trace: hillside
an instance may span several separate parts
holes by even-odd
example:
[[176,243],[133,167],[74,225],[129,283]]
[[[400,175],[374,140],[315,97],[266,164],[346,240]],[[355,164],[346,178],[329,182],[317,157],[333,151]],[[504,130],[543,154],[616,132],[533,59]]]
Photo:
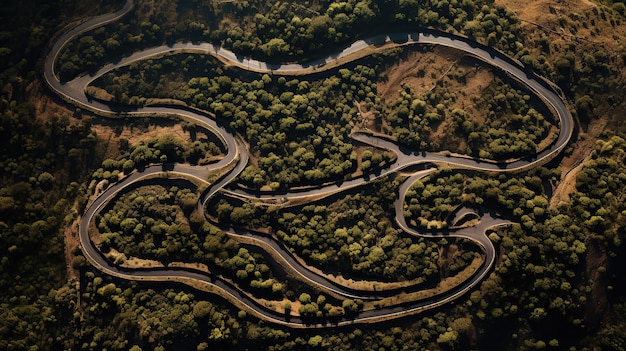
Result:
[[[511,174],[454,167],[458,155],[499,164],[527,158],[554,142],[561,126],[529,87],[488,63],[458,50],[435,45],[410,45],[400,42],[376,45],[301,74],[259,73],[197,51],[163,55],[108,71],[92,83],[92,97],[118,107],[187,106],[204,110],[240,139],[251,159],[228,188],[210,198],[202,214],[196,205],[204,188],[232,171],[210,168],[228,155],[228,142],[200,124],[174,116],[109,119],[62,101],[42,79],[43,62],[58,34],[92,16],[120,9],[124,2],[88,1],[75,6],[63,1],[4,4],[0,32],[1,93],[0,194],[0,350],[208,350],[295,350],[420,349],[443,350],[621,349],[626,341],[624,266],[626,133],[622,121],[626,105],[626,6],[618,0],[540,0],[526,4],[509,0],[351,1],[345,2],[141,1],[123,18],[77,37],[60,53],[56,68],[63,83],[147,48],[184,42],[211,42],[244,57],[269,62],[299,62],[321,58],[370,35],[423,27],[449,32],[497,49],[553,83],[569,107],[577,127],[564,152],[552,162]],[[355,130],[363,130],[419,155],[442,153],[451,159],[409,186],[402,209],[412,232],[467,229],[491,216],[515,223],[485,232],[495,248],[495,266],[476,287],[453,302],[405,317],[338,328],[294,328],[270,322],[213,287],[195,282],[136,282],[107,275],[92,265],[81,249],[78,229],[81,215],[108,185],[122,182],[127,175],[168,161],[207,168],[203,183],[156,181],[138,185],[111,201],[90,224],[91,239],[109,262],[126,269],[187,267],[217,277],[283,316],[302,319],[311,325],[348,318],[453,291],[460,281],[471,279],[489,255],[481,242],[462,237],[427,238],[407,234],[396,224],[394,206],[400,186],[417,171],[410,167],[378,177],[402,158],[388,149],[351,138]],[[301,267],[351,291],[393,292],[376,302],[343,296],[302,279],[280,254],[254,242],[255,235],[279,242]],[[361,179],[366,184],[349,190],[290,200],[290,195]],[[232,228],[254,233],[243,239],[229,233]],[[261,194],[279,194],[265,202]]]

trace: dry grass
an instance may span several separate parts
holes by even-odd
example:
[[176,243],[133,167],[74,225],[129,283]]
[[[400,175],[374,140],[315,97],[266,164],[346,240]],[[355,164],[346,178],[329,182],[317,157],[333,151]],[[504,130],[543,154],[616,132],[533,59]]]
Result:
[[423,52],[415,50],[409,51],[407,55],[389,68],[385,73],[386,77],[385,81],[378,82],[377,86],[378,96],[387,101],[394,101],[398,96],[404,85],[409,86],[414,93],[419,96],[427,92],[433,88],[438,80],[453,66],[461,59],[463,55],[460,51],[444,47],[436,47],[430,52]]
[[121,267],[133,269],[144,268],[161,268],[165,266],[161,261],[145,259],[134,257],[128,257],[123,253],[111,248],[109,252],[105,255],[110,262],[117,262]]
[[448,276],[449,267],[453,262],[455,258],[463,254],[464,252],[463,250],[459,250],[458,245],[454,244],[452,244],[445,246],[440,246],[438,251],[439,255],[438,264],[443,276]]
[[182,140],[187,142],[191,141],[190,133],[182,129],[182,124],[178,123],[167,123],[161,124],[156,120],[152,120],[145,130],[135,126],[127,125],[122,121],[111,120],[108,124],[94,124],[92,128],[94,129],[101,140],[105,141],[106,148],[104,159],[110,158],[115,159],[121,155],[120,148],[120,139],[124,139],[128,140],[129,144],[133,145],[139,142],[157,138],[165,134],[171,134]]
[[[486,106],[480,107],[472,102],[472,98],[479,97],[483,94],[483,90],[493,82],[495,76],[491,69],[480,66],[479,61],[467,60],[459,60],[453,68],[465,77],[465,82],[463,83],[453,79],[446,79],[446,88],[457,95],[458,99],[449,106],[449,110],[459,109],[465,111],[469,120],[473,121],[478,125],[484,124],[487,116],[489,112],[486,108]],[[466,146],[466,140],[458,138],[450,134],[451,128],[450,123],[450,119],[446,118],[431,133],[430,142],[440,142],[445,145],[444,149],[449,149],[456,144],[454,151],[464,150]]]
[[582,168],[582,164],[590,155],[595,146],[596,137],[607,128],[608,120],[595,120],[589,126],[586,133],[582,134],[573,146],[573,152],[569,155],[564,157],[560,165],[562,173],[559,181],[553,192],[553,195],[550,201],[550,206],[556,206],[562,203],[570,203],[570,195],[576,191],[576,176]]
[[77,219],[65,228],[64,232],[65,254],[65,258],[67,270],[67,280],[79,279],[79,272],[74,269],[72,262],[74,257],[73,252],[80,247],[79,232],[79,227],[80,219]]
[[70,117],[75,114],[75,108],[64,104],[58,104],[56,100],[46,93],[45,93],[40,81],[34,80],[26,89],[29,96],[29,101],[34,105],[37,119],[45,122],[50,120],[54,116],[66,116],[70,118],[70,122],[76,122],[76,119]]
[[[407,88],[418,98],[425,99],[425,95],[435,88],[442,89],[436,85],[444,85],[445,90],[456,95],[456,100],[447,107],[448,111],[459,109],[465,111],[469,119],[480,125],[484,123],[489,112],[486,106],[478,106],[473,102],[473,98],[477,98],[484,94],[484,89],[494,82],[495,75],[491,68],[482,62],[465,56],[463,52],[448,47],[435,47],[429,51],[413,50],[409,47],[404,55],[386,70],[385,79],[377,83],[378,96],[387,104],[391,104],[398,99],[400,92]],[[451,120],[447,117],[431,131],[430,141],[434,145],[439,145],[444,149],[449,149],[455,152],[463,152],[466,148],[466,141],[454,135],[450,126]],[[459,79],[453,77],[463,77]]]
[[562,203],[570,203],[570,195],[575,192],[576,188],[576,177],[578,173],[582,168],[582,164],[579,165],[570,169],[562,174],[561,179],[558,185],[555,189],[552,197],[550,200],[550,206],[553,207],[558,205]]

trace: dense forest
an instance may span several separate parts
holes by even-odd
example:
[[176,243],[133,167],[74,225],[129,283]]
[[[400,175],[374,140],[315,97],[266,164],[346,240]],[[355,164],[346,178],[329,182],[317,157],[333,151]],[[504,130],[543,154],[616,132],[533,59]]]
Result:
[[[626,51],[618,42],[625,38],[626,7],[622,1],[598,0],[583,2],[539,1],[534,13],[506,0],[355,1],[210,1],[194,0],[138,1],[129,15],[69,42],[56,68],[65,82],[143,48],[183,41],[212,42],[243,56],[274,62],[302,61],[333,52],[368,34],[425,26],[459,34],[500,50],[554,82],[570,103],[577,122],[576,136],[562,157],[528,172],[508,174],[449,169],[446,165],[412,185],[403,207],[410,226],[425,231],[456,225],[451,219],[460,207],[491,213],[515,223],[488,234],[497,249],[497,265],[480,286],[451,304],[408,318],[336,329],[290,329],[264,322],[210,292],[177,283],[133,282],[105,275],[90,265],[77,244],[77,221],[94,194],[130,173],[154,163],[173,162],[207,166],[225,154],[220,140],[188,122],[101,118],[61,101],[41,81],[43,62],[54,36],[85,18],[119,9],[124,2],[31,0],[2,5],[0,29],[0,169],[0,350],[358,350],[432,349],[439,350],[623,349],[626,342],[626,287],[623,281],[625,225],[626,135],[622,123]],[[245,139],[253,159],[234,183],[237,188],[278,192],[374,175],[395,160],[392,152],[355,142],[349,133],[364,126],[416,152],[450,152],[499,161],[531,155],[551,141],[558,126],[549,110],[519,83],[476,59],[432,46],[388,48],[323,74],[295,78],[241,71],[207,55],[179,54],[139,62],[104,75],[87,91],[97,98],[137,106],[168,100],[209,111]],[[198,185],[186,182],[145,184],[117,196],[96,219],[97,244],[110,260],[122,266],[192,264],[217,274],[258,297],[275,302],[279,310],[317,319],[356,314],[368,304],[356,299],[340,299],[306,285],[276,263],[275,257],[222,231],[217,223],[253,230],[278,240],[298,259],[329,276],[391,285],[408,281],[426,289],[461,273],[482,257],[479,247],[461,238],[429,239],[407,235],[393,222],[393,203],[404,174],[392,174],[359,188],[308,203],[285,207],[266,205],[220,193],[208,203],[206,213],[197,213]],[[393,74],[407,62],[416,62],[413,73]]]

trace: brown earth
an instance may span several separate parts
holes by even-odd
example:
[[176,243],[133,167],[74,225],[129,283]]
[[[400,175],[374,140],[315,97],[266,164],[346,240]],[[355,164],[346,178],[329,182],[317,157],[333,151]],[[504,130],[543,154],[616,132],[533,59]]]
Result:
[[[470,119],[479,125],[484,123],[489,113],[487,106],[479,106],[473,102],[473,98],[481,97],[485,88],[492,84],[495,77],[493,70],[485,64],[477,60],[464,55],[461,51],[455,49],[443,47],[435,47],[430,51],[425,52],[408,48],[405,54],[386,70],[384,79],[377,83],[377,91],[380,98],[390,104],[397,100],[401,91],[408,87],[416,97],[424,97],[427,93],[441,85],[445,86],[445,90],[456,95],[457,99],[447,107],[448,112],[457,109],[463,110]],[[446,118],[431,130],[430,142],[434,145],[438,145],[443,149],[448,149],[463,153],[466,147],[466,141],[450,133],[451,119]],[[376,131],[384,131],[384,118],[382,123],[364,112],[369,112],[359,105],[361,115],[368,118],[364,121],[369,129]],[[557,135],[556,131],[553,127],[546,141],[548,144]]]
[[449,273],[449,267],[453,261],[455,257],[461,255],[465,251],[459,250],[458,245],[454,244],[439,246],[439,253],[438,264],[440,268],[442,277],[447,277]]
[[444,47],[435,47],[432,52],[409,51],[407,55],[392,66],[386,72],[386,80],[378,82],[377,86],[378,96],[385,100],[393,101],[398,97],[403,85],[408,85],[417,96],[421,95],[434,88],[437,81],[441,79],[464,55],[457,50]]
[[550,200],[550,206],[557,206],[562,203],[570,203],[570,195],[576,191],[576,176],[583,166],[584,161],[586,161],[595,147],[596,143],[596,138],[607,128],[608,120],[594,120],[588,127],[586,133],[581,132],[577,140],[572,146],[572,150],[571,154],[564,157],[560,164],[561,170],[561,177],[553,191],[552,197]]
[[356,122],[357,127],[363,127],[369,130],[377,132],[382,132],[381,126],[382,128],[381,120],[377,114],[374,110],[369,108],[367,104],[363,102],[354,102],[359,112],[359,118]]
[[105,124],[94,124],[93,128],[96,132],[100,140],[104,141],[106,148],[104,159],[110,158],[114,159],[120,156],[120,140],[124,139],[128,140],[130,146],[139,142],[157,138],[165,134],[171,134],[184,141],[191,141],[192,139],[188,131],[183,130],[182,124],[171,122],[160,122],[157,120],[151,120],[149,125],[145,127],[129,125],[125,125],[123,121],[108,120]]
[[66,227],[64,232],[65,250],[65,256],[67,272],[67,280],[79,279],[79,272],[75,270],[72,263],[74,257],[73,252],[80,247],[80,241],[78,235],[78,228],[79,220],[75,220],[72,224]]
[[[53,98],[44,88],[45,88],[39,80],[35,80],[25,89],[29,96],[29,101],[34,105],[37,118],[42,121],[49,121],[54,116],[81,117],[82,113],[72,106],[61,103],[60,105],[60,99]],[[71,118],[70,121],[77,121]]]
[[[484,89],[492,83],[494,75],[491,69],[476,65],[471,65],[471,60],[459,60],[456,64],[455,68],[457,72],[465,77],[465,83],[461,84],[457,79],[445,79],[446,88],[453,92],[457,92],[457,96],[462,96],[449,107],[449,110],[460,109],[466,112],[466,115],[477,124],[484,124],[489,111],[484,108],[480,108],[472,102],[472,98],[481,96]],[[446,117],[431,133],[431,142],[435,142],[444,144],[456,144],[456,148],[460,151],[465,147],[467,141],[457,138],[452,138],[449,132],[451,129],[450,124],[451,120]]]

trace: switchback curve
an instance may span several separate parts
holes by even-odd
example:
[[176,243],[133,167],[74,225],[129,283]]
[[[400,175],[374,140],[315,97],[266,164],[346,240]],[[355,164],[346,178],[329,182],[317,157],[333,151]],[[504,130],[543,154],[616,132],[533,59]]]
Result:
[[[545,149],[530,157],[503,163],[498,163],[455,155],[407,153],[397,145],[368,133],[358,132],[352,136],[356,140],[391,150],[398,155],[396,162],[383,171],[380,176],[391,174],[414,164],[427,163],[446,164],[456,168],[467,168],[483,171],[521,171],[546,163],[561,152],[573,134],[573,119],[565,103],[552,86],[519,63],[493,49],[451,34],[429,30],[407,33],[383,34],[356,42],[336,55],[302,64],[270,64],[247,58],[241,58],[229,51],[211,44],[178,43],[137,52],[115,64],[106,65],[93,76],[83,76],[66,83],[61,83],[54,70],[60,52],[66,44],[86,31],[119,19],[132,9],[133,1],[129,0],[123,8],[113,13],[91,19],[60,35],[53,45],[44,65],[44,79],[51,90],[70,103],[98,114],[111,117],[127,117],[175,115],[192,121],[214,132],[224,143],[228,154],[216,164],[199,168],[176,164],[166,173],[205,182],[207,171],[231,167],[229,171],[207,189],[199,202],[200,209],[213,194],[224,187],[244,169],[248,155],[244,144],[236,138],[233,132],[217,124],[214,116],[206,112],[179,106],[131,106],[113,109],[106,103],[92,99],[84,91],[94,79],[114,69],[137,61],[170,53],[187,52],[210,54],[229,64],[253,71],[285,75],[301,75],[326,69],[339,59],[346,58],[366,48],[395,41],[400,45],[429,44],[449,46],[481,59],[515,78],[534,92],[558,117],[560,131],[556,140]],[[122,190],[127,186],[164,173],[163,166],[151,166],[140,172],[135,172],[106,190],[89,205],[82,218],[80,226],[81,245],[88,260],[101,271],[125,279],[187,282],[191,280],[208,284],[234,304],[267,321],[291,327],[304,327],[308,323],[296,316],[286,316],[269,309],[228,282],[193,270],[181,269],[126,270],[108,262],[89,238],[89,225],[97,213]],[[373,322],[412,314],[440,306],[461,296],[481,281],[494,264],[495,250],[485,233],[490,227],[507,224],[507,222],[488,217],[482,220],[480,226],[449,233],[445,235],[464,237],[474,241],[485,251],[485,262],[478,273],[451,290],[427,299],[379,309],[363,311],[354,316],[337,318],[336,320],[314,323],[316,327],[321,327]],[[426,174],[420,173],[408,178],[401,186],[396,204],[396,221],[401,228],[411,234],[441,238],[441,234],[426,234],[409,227],[401,210],[406,192],[414,180]],[[313,189],[305,192],[289,193],[285,197],[297,198],[334,193],[367,183],[366,179],[357,179],[343,184]],[[240,189],[228,190],[240,196],[254,197]],[[273,194],[262,194],[261,198],[272,198]]]

